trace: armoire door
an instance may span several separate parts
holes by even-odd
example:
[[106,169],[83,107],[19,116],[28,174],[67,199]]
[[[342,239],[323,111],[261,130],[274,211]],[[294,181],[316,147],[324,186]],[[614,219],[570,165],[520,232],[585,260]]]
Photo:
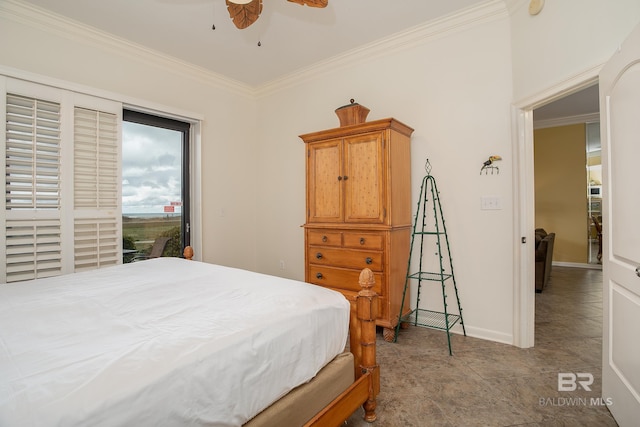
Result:
[[384,184],[385,177],[383,147],[383,132],[376,132],[348,138],[344,140],[345,163],[343,180],[345,188],[344,215],[344,222],[361,223],[383,223],[385,218],[384,193],[385,189]]
[[342,204],[343,196],[343,190],[342,139],[335,139],[324,142],[309,144],[307,148],[307,204],[308,208],[307,219],[308,223],[335,222],[343,222]]

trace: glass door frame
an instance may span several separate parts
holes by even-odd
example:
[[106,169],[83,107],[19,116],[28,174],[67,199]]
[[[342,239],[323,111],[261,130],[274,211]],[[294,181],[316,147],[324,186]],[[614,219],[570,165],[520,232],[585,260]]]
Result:
[[123,121],[167,129],[181,132],[182,136],[182,155],[181,164],[182,168],[181,175],[181,195],[182,201],[181,214],[181,241],[183,250],[187,246],[191,245],[191,223],[190,219],[191,215],[190,202],[190,139],[191,123],[132,110],[123,109]]

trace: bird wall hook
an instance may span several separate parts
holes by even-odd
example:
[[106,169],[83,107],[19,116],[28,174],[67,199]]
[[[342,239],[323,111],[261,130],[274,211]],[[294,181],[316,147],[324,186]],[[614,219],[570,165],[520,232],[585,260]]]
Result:
[[491,155],[483,164],[483,165],[480,170],[481,175],[483,170],[487,175],[490,169],[491,170],[491,174],[493,174],[495,169],[497,175],[498,173],[499,175],[499,168],[492,164],[496,161],[502,160],[501,156],[497,155]]

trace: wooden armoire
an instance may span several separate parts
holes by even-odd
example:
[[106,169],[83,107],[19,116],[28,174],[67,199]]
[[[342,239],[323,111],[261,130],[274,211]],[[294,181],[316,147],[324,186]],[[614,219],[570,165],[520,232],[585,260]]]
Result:
[[[383,328],[383,336],[388,342],[393,340],[401,306],[409,255],[412,220],[411,193],[410,140],[413,129],[392,118],[388,118],[311,133],[299,136],[306,145],[306,175],[305,278],[307,282],[337,290],[353,300],[359,290],[358,279],[361,270],[367,266],[374,272],[380,307],[377,324]],[[405,301],[403,314],[409,310],[409,301]]]

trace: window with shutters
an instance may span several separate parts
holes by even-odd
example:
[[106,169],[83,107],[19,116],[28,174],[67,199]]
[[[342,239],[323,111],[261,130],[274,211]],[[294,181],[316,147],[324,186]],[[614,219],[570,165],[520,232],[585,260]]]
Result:
[[[121,241],[119,229],[119,202],[120,198],[118,116],[114,114],[83,108],[75,107],[74,112],[74,265],[76,271],[98,268],[104,266],[117,264],[121,257]],[[113,215],[117,209],[118,215]]]
[[60,154],[61,149],[60,104],[13,94],[6,94],[5,180],[5,262],[7,282],[44,277],[60,274],[62,269],[60,206],[61,169]]
[[120,140],[121,104],[7,78],[1,88],[4,101],[4,119],[0,149],[5,153],[4,172],[5,197],[1,204],[2,222],[5,232],[0,244],[5,249],[0,257],[0,283],[39,278],[121,263],[120,170]]

